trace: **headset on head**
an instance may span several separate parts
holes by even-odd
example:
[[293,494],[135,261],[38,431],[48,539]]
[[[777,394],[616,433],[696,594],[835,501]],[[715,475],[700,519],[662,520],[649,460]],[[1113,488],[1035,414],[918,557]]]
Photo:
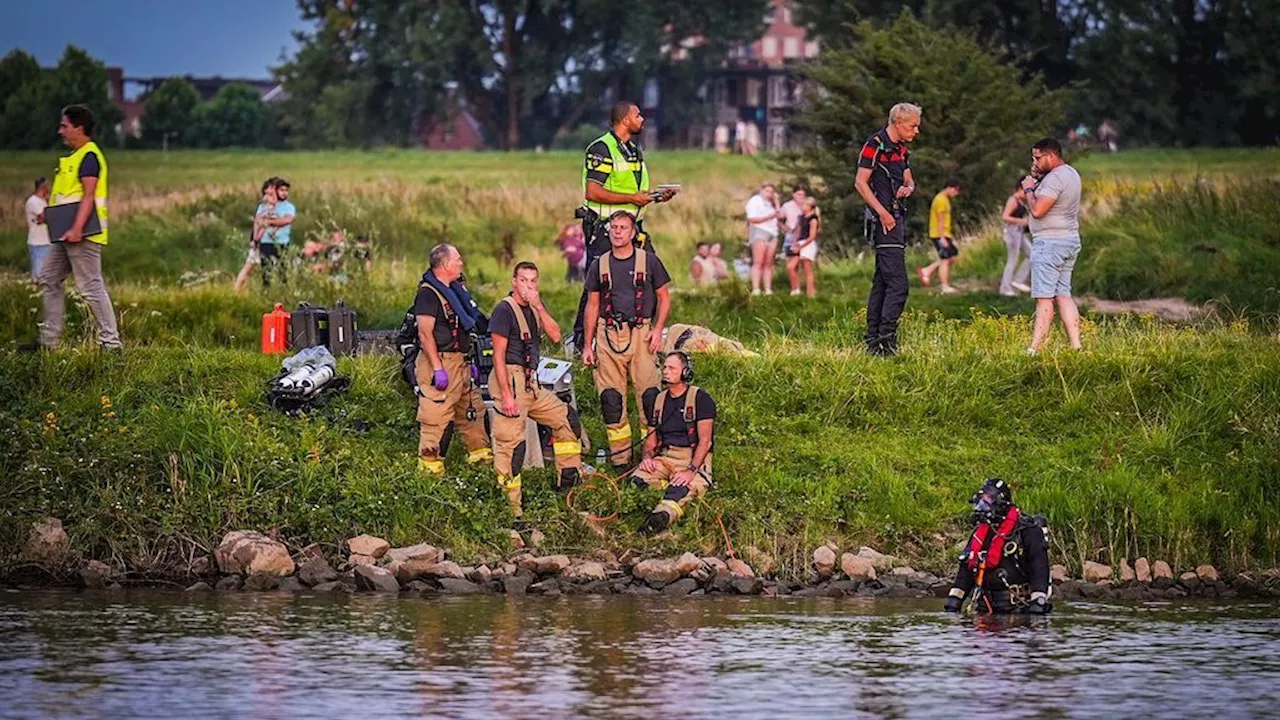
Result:
[[686,384],[690,384],[694,376],[692,358],[688,353],[679,350],[675,350],[667,354],[670,356],[677,356],[681,358],[683,366],[681,371],[680,382]]

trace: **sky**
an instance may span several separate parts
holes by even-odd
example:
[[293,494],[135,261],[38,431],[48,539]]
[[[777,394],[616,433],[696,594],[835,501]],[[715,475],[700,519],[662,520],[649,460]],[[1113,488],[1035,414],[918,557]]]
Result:
[[26,0],[4,0],[0,20],[0,57],[17,47],[33,55],[44,66],[54,66],[68,43],[78,46],[109,66],[123,67],[126,78],[184,75],[232,77],[250,79],[270,77],[269,67],[279,63],[282,52],[291,53],[296,47],[291,31],[307,29],[293,0],[63,0],[52,4]]

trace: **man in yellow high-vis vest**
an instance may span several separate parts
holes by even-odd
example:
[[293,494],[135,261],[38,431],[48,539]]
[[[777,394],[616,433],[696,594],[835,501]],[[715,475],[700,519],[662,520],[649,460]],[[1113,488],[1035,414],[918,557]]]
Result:
[[[650,193],[649,173],[643,152],[635,140],[644,127],[645,120],[638,106],[624,100],[611,107],[610,130],[587,146],[582,176],[584,203],[578,210],[586,240],[586,266],[590,266],[593,260],[610,251],[608,220],[616,211],[625,210],[636,220],[637,229],[635,246],[643,250],[653,250],[652,245],[642,223],[643,208],[653,202],[666,202],[674,197],[678,190],[670,188]],[[580,353],[584,341],[583,319],[588,292],[583,292],[574,323],[573,346]]]
[[[44,320],[41,326],[40,343],[51,350],[59,344],[64,324],[65,304],[63,285],[68,274],[74,274],[77,289],[85,297],[98,327],[98,340],[102,348],[114,350],[121,348],[116,316],[102,276],[101,254],[108,241],[108,168],[105,156],[93,140],[94,119],[89,109],[81,105],[70,105],[63,109],[58,133],[73,152],[60,160],[52,185],[50,205],[78,204],[78,211],[71,229],[53,242],[52,249],[42,265],[39,278],[43,296]],[[101,232],[88,236],[84,235],[92,213],[96,213]]]

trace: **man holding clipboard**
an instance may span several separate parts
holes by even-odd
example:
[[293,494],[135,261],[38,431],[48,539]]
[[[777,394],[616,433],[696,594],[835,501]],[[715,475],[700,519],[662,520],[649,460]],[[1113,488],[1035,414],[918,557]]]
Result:
[[73,152],[60,160],[51,190],[51,203],[45,212],[52,242],[51,250],[41,267],[39,279],[43,295],[44,320],[40,330],[40,344],[48,349],[56,348],[60,341],[65,317],[65,300],[63,285],[68,274],[74,275],[77,288],[87,301],[98,327],[98,340],[103,349],[118,350],[121,346],[114,309],[103,280],[101,268],[101,254],[108,241],[108,169],[105,157],[91,137],[94,129],[94,119],[90,111],[82,105],[70,105],[63,109],[58,133]]

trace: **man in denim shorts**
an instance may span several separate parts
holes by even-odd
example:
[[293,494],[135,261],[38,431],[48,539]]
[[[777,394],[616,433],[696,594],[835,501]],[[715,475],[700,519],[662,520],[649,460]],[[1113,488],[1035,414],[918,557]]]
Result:
[[1079,228],[1079,211],[1081,195],[1081,181],[1078,172],[1063,160],[1061,144],[1053,138],[1044,138],[1032,146],[1032,171],[1022,182],[1032,238],[1031,265],[1032,277],[1031,294],[1037,300],[1032,341],[1027,352],[1034,355],[1045,343],[1053,321],[1055,303],[1072,348],[1080,350],[1079,312],[1071,294],[1071,274],[1081,248]]

